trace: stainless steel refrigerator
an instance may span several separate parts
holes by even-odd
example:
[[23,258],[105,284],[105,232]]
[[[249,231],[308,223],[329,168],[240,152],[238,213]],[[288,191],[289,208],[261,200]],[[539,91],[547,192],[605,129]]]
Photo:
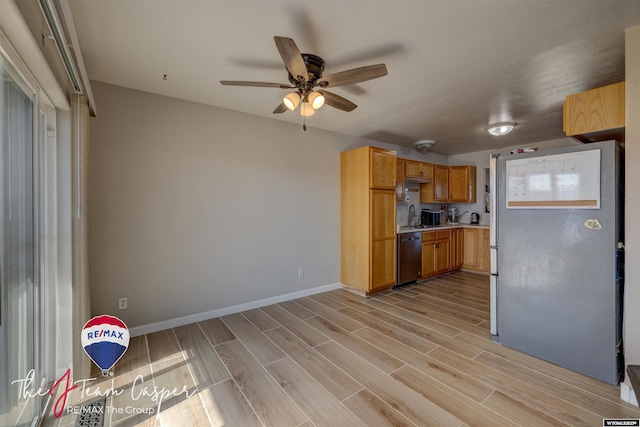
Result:
[[624,203],[623,149],[614,140],[564,148],[527,153],[491,155],[490,209],[491,227],[491,339],[504,345],[611,384],[618,384],[624,368],[622,340]]

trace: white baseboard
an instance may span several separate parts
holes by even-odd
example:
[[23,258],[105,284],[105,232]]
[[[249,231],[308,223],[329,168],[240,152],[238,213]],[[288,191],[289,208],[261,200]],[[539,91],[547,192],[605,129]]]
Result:
[[193,323],[223,316],[282,302],[341,288],[340,282],[309,289],[294,292],[264,299],[253,301],[219,309],[209,311],[167,320],[159,322],[129,328],[130,337],[133,337],[156,332]]
[[621,383],[620,384],[620,398],[626,402],[630,403],[634,405],[638,406],[638,402],[635,394],[631,387],[624,382],[623,382]]

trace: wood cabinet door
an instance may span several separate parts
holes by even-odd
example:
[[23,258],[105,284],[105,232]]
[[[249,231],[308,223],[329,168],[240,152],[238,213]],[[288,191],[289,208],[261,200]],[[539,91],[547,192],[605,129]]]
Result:
[[418,181],[433,180],[433,164],[429,163],[409,160],[405,160],[405,177],[410,179],[414,179]]
[[450,260],[451,262],[450,269],[453,270],[461,268],[463,263],[464,235],[462,228],[450,229]]
[[476,269],[478,268],[478,233],[479,229],[474,229],[464,228],[463,231],[464,248],[463,255],[463,267],[467,268]]
[[395,192],[387,190],[371,190],[370,198],[371,232],[372,239],[382,239],[395,238],[396,234],[396,209]]
[[405,177],[410,178],[420,178],[422,177],[421,172],[421,163],[416,161],[409,160],[405,160]]
[[433,184],[434,188],[433,201],[442,201],[447,202],[449,194],[448,193],[448,166],[438,165],[434,165],[434,180]]
[[405,195],[404,190],[405,168],[405,160],[401,159],[397,159],[396,164],[396,201],[404,201]]
[[370,188],[391,189],[396,189],[396,173],[397,169],[395,152],[371,147],[370,172]]
[[469,168],[466,166],[449,166],[449,202],[467,202],[469,198],[469,190],[468,186],[469,180]]
[[489,230],[485,229],[480,229],[482,230],[478,230],[477,254],[478,262],[477,264],[478,270],[485,272],[490,272],[490,249],[489,234]]
[[387,287],[396,283],[396,238],[390,238],[386,239],[372,240],[371,257],[371,279],[370,290],[382,287]]
[[422,277],[428,277],[432,276],[436,274],[436,242],[429,242],[427,243],[423,243],[422,248]]
[[422,177],[426,179],[433,179],[434,175],[434,165],[431,163],[427,163],[421,162],[421,168]]
[[436,273],[439,274],[449,271],[450,267],[450,240],[436,241],[435,249],[436,267]]
[[370,210],[371,218],[371,247],[370,270],[371,276],[370,289],[396,284],[396,222],[395,215],[396,211],[395,192],[392,190],[371,190],[370,198],[371,202]]
[[566,101],[563,107],[563,128],[567,136],[577,135],[611,129],[625,127],[625,81],[570,95],[566,97]]
[[475,184],[476,166],[449,166],[449,202],[475,203],[476,199],[476,186]]

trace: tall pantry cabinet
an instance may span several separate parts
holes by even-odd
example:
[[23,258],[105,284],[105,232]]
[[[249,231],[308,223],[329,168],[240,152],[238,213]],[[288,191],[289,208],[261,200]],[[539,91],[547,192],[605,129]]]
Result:
[[340,200],[340,279],[342,284],[368,293],[378,291],[394,285],[396,278],[396,152],[367,146],[341,153]]

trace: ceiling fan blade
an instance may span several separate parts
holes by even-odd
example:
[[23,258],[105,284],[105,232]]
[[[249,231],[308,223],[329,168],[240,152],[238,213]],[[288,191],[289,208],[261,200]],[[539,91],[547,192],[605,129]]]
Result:
[[330,92],[323,90],[316,91],[320,93],[325,97],[325,103],[330,106],[339,109],[343,111],[349,112],[357,108],[357,105],[350,101],[340,96]]
[[297,80],[308,81],[308,72],[302,56],[293,39],[285,37],[274,36],[275,43],[289,73]]
[[385,64],[378,64],[347,70],[323,77],[317,81],[317,85],[321,87],[333,87],[353,84],[381,77],[388,74],[387,69]]
[[287,111],[288,109],[284,103],[285,102],[281,102],[276,108],[273,112],[273,114],[277,114],[282,113]]
[[219,81],[223,85],[247,86],[256,87],[269,87],[287,89],[296,88],[290,85],[279,83],[260,82],[244,81]]

